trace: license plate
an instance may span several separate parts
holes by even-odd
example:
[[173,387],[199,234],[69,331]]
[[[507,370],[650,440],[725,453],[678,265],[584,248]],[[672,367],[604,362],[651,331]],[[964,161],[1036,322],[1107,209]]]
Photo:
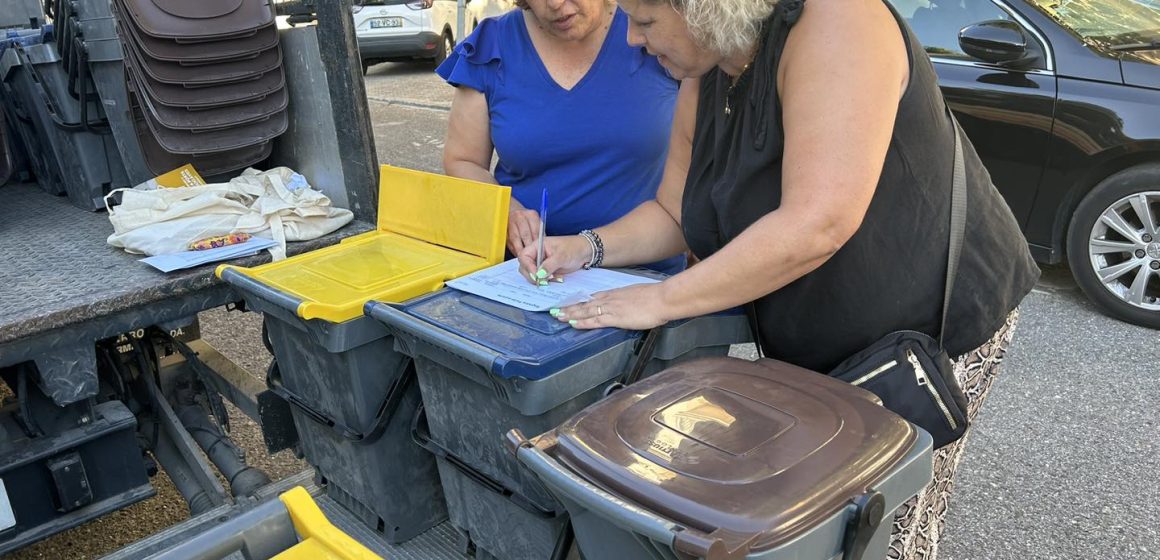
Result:
[[15,518],[3,480],[0,478],[0,533],[1,533],[15,526],[16,522]]
[[402,17],[385,17],[383,18],[375,18],[370,20],[370,26],[372,29],[383,28],[393,28],[402,26]]

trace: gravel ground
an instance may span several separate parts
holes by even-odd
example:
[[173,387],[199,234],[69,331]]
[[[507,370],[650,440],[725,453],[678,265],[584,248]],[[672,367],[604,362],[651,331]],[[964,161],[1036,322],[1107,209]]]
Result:
[[[56,560],[97,558],[187,519],[189,515],[188,507],[163,470],[150,481],[158,492],[156,496],[3,557],[6,560]],[[252,313],[228,313],[223,309],[216,309],[201,314],[203,338],[228,357],[251,372],[265,371],[271,358],[260,342],[260,316]],[[302,471],[308,466],[287,450],[274,455],[266,454],[259,426],[227,402],[232,430],[230,436],[246,451],[249,463],[267,473],[274,481]]]

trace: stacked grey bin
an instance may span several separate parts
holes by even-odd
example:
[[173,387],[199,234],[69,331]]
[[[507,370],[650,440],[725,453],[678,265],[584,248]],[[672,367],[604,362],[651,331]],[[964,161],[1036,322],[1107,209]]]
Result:
[[66,45],[69,50],[62,54],[58,39],[61,29],[44,26],[38,42],[13,41],[0,58],[0,74],[3,78],[6,111],[26,149],[32,169],[45,189],[53,194],[67,195],[72,203],[89,211],[104,208],[103,198],[110,190],[130,185],[101,101],[84,72],[78,72],[75,65],[70,67],[66,59],[71,52],[72,43]]
[[272,6],[265,0],[200,0],[196,2],[155,2],[151,0],[111,0],[122,48],[136,137],[142,149],[147,166],[156,175],[190,163],[204,176],[226,175],[265,160],[272,152],[274,138],[286,131],[288,96],[282,64],[282,54]]
[[264,338],[275,359],[266,378],[272,391],[290,404],[302,454],[314,468],[319,484],[326,487],[327,494],[392,544],[407,541],[443,521],[448,516],[433,458],[411,440],[411,420],[420,407],[420,395],[410,358],[394,350],[394,341],[385,327],[370,317],[359,317],[339,323],[297,317],[300,301],[228,268],[220,276],[244,295],[247,309],[264,314]]
[[725,355],[732,344],[750,340],[746,316],[738,313],[711,315],[672,323],[645,334],[614,329],[579,331],[543,313],[531,313],[448,288],[398,305],[370,301],[364,310],[390,330],[400,351],[414,358],[425,411],[414,419],[415,438],[436,456],[451,523],[464,537],[464,548],[475,548],[476,559],[542,560],[563,558],[568,549],[568,513],[534,477],[524,472],[503,446],[503,435],[514,427],[534,434],[549,430],[602,397],[610,386],[653,374],[676,362],[696,357]]

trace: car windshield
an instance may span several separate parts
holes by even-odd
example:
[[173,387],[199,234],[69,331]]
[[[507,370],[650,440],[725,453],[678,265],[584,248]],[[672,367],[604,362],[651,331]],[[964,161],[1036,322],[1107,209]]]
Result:
[[1109,48],[1150,44],[1160,40],[1160,0],[1029,0],[1030,4],[1042,11],[1079,36],[1086,42],[1101,47]]

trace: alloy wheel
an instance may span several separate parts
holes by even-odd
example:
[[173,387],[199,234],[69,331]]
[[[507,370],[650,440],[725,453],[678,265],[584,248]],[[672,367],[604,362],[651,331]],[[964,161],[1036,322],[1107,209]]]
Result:
[[1120,199],[1106,208],[1095,222],[1089,235],[1088,252],[1092,268],[1106,290],[1127,304],[1148,311],[1160,311],[1160,191],[1146,191],[1131,194]]

